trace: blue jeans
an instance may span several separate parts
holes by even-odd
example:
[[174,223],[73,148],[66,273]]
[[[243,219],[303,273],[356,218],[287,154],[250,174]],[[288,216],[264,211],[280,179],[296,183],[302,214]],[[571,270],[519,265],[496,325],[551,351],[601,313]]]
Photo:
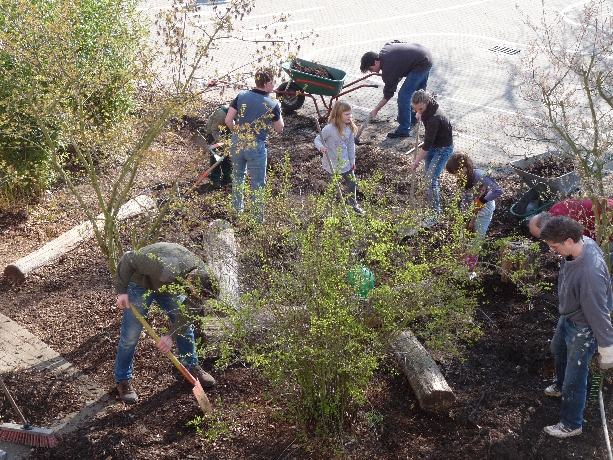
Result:
[[[135,352],[143,326],[129,309],[125,309],[123,315],[120,336],[114,368],[115,382],[133,378],[133,364]],[[185,298],[183,295],[162,294],[157,292],[143,289],[134,282],[129,282],[128,291],[129,301],[144,317],[154,299],[160,307],[166,312],[171,323],[174,323],[181,304]],[[189,326],[187,330],[175,337],[177,347],[179,354],[179,359],[189,371],[199,363],[196,352],[193,328]]]
[[419,89],[426,89],[430,70],[430,69],[423,72],[415,73],[411,72],[406,77],[403,84],[398,92],[397,100],[398,110],[398,118],[399,126],[396,131],[399,133],[410,134],[411,123],[416,123],[416,115],[412,108],[411,101],[413,93]]
[[[351,169],[341,174],[345,182],[347,189],[347,201],[350,206],[355,206],[357,203],[356,192],[357,194],[357,180],[355,176],[354,171]],[[327,172],[326,172],[329,184],[331,181],[332,183],[333,175]]]
[[431,182],[428,190],[428,201],[436,214],[439,215],[441,211],[440,208],[440,193],[438,184],[438,180],[447,161],[453,152],[454,148],[453,145],[448,147],[431,147],[424,158],[425,166],[425,172],[424,176],[426,180]]
[[264,190],[266,183],[267,151],[264,141],[254,141],[254,144],[237,148],[239,141],[236,135],[232,137],[232,147],[231,151],[233,168],[234,168],[232,191],[232,201],[234,209],[238,212],[243,212],[244,208],[244,188],[245,176],[248,168],[251,180],[252,200],[254,206],[253,213],[258,221],[263,221],[264,203]]
[[486,203],[485,207],[480,210],[477,214],[474,225],[473,230],[476,235],[482,240],[484,239],[492,219],[495,208],[495,201],[491,201]]
[[561,420],[568,428],[577,429],[582,426],[583,416],[586,400],[589,362],[597,349],[597,343],[590,326],[575,323],[561,316],[551,343],[551,350],[555,357],[556,376],[554,383],[562,389]]

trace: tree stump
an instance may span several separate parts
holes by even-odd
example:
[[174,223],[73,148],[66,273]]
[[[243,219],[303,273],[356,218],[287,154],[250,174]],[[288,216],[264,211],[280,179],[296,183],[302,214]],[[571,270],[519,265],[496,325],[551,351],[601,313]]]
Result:
[[[16,283],[23,283],[29,273],[36,269],[46,265],[72,250],[94,235],[93,224],[89,221],[85,221],[46,244],[44,246],[11,264],[7,265],[4,270],[4,276]],[[145,195],[140,195],[121,206],[117,215],[117,220],[120,221],[138,215],[142,213],[151,211],[156,208],[156,202],[151,198]],[[104,215],[100,214],[96,218],[100,225],[104,225]]]
[[[518,241],[506,241],[501,244],[499,253],[500,255],[500,265],[501,281],[507,283],[513,279],[516,281],[525,282],[535,277],[534,269],[536,260],[536,252],[530,247],[534,244],[528,239],[522,239]],[[513,277],[514,273],[519,273],[519,276]]]
[[209,224],[207,252],[207,260],[208,264],[219,283],[220,293],[219,300],[224,303],[231,306],[235,309],[239,308],[238,264],[237,259],[237,247],[234,235],[234,232],[229,223],[223,220],[215,220]]
[[401,333],[392,345],[397,359],[401,366],[422,409],[426,411],[442,411],[447,409],[455,402],[456,398],[437,365],[430,355],[417,339],[412,332],[407,330]]

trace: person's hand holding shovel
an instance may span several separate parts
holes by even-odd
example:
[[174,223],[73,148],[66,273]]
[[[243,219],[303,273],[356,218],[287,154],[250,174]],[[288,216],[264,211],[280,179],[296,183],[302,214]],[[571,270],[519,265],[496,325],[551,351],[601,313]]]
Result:
[[156,344],[156,348],[157,346],[158,350],[165,354],[171,351],[173,343],[173,339],[168,335],[161,335],[160,339]]

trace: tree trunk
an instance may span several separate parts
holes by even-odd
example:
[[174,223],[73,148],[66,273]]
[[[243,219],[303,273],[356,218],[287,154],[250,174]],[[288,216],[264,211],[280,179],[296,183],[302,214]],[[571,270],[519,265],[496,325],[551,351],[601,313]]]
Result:
[[[3,275],[15,283],[23,283],[29,273],[36,269],[46,265],[72,250],[94,235],[93,225],[90,221],[86,221],[66,232],[37,250],[11,264],[6,266]],[[117,220],[120,221],[155,209],[156,205],[155,201],[151,198],[145,195],[141,195],[123,204],[120,209],[117,216]],[[100,226],[104,226],[104,215],[100,214],[96,218]]]
[[515,282],[525,282],[534,277],[533,269],[535,265],[536,258],[536,254],[529,249],[532,244],[530,240],[523,239],[518,241],[510,241],[506,242],[500,246],[500,265],[501,281],[507,283],[511,281],[514,273],[520,273]]
[[426,411],[442,411],[448,409],[456,400],[455,395],[447,383],[439,368],[427,351],[416,338],[412,332],[407,330],[401,333],[392,345],[396,357],[409,381],[414,393],[417,398],[421,408]]
[[237,257],[237,246],[234,236],[234,232],[229,223],[223,220],[215,220],[209,224],[208,242],[207,249],[207,260],[208,264],[219,283],[220,293],[219,300],[235,309],[239,308],[238,266]]

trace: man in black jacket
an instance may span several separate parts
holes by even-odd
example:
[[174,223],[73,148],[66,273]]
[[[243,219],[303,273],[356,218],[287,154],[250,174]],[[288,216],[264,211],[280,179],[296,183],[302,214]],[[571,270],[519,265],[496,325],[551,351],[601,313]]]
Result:
[[376,107],[371,111],[370,115],[373,120],[379,111],[393,96],[401,79],[406,78],[398,93],[398,128],[394,131],[388,133],[389,138],[401,138],[410,136],[411,126],[417,123],[414,112],[411,107],[411,95],[419,89],[426,89],[429,75],[433,61],[431,52],[421,44],[400,42],[396,41],[386,44],[379,53],[367,52],[362,56],[360,69],[364,73],[368,71],[376,73],[380,72],[384,83],[383,97]]

